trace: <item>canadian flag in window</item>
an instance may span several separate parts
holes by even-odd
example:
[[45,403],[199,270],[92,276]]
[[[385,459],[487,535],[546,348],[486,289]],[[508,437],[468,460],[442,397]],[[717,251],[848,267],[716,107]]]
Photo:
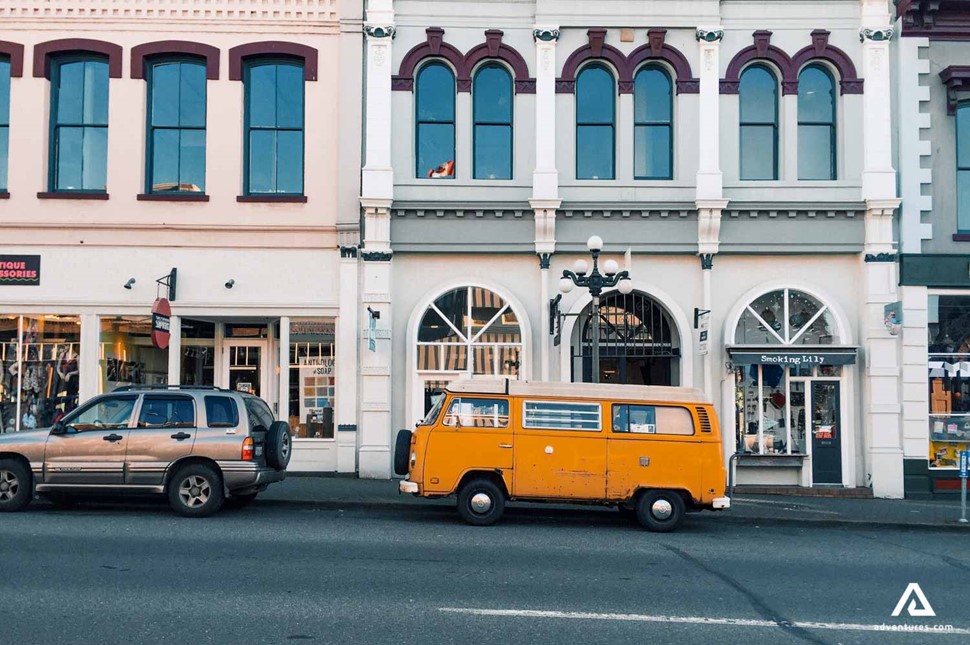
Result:
[[436,168],[428,171],[428,177],[432,178],[454,177],[454,167],[455,163],[454,160],[449,160]]

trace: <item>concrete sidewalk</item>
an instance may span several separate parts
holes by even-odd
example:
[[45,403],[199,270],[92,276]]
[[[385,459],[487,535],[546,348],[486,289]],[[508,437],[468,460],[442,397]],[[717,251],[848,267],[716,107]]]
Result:
[[[707,512],[692,516],[703,521],[754,524],[777,524],[801,526],[854,526],[858,527],[967,530],[970,534],[970,525],[958,523],[960,504],[958,499],[944,501],[828,498],[824,497],[785,497],[774,495],[738,495],[732,501],[732,508],[728,511],[713,513]],[[431,500],[398,493],[398,480],[370,480],[344,476],[323,477],[290,475],[286,481],[271,485],[259,498],[278,504],[289,504],[334,509],[377,508],[398,509],[402,512],[442,512],[455,507],[455,498]],[[514,502],[509,507],[534,509],[538,512],[575,513],[616,513],[612,508],[592,506],[536,504]]]

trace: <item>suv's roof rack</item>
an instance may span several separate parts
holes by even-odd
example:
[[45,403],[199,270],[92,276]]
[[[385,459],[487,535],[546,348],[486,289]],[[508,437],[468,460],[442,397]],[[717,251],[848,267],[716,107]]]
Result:
[[172,390],[191,389],[196,390],[229,391],[224,388],[208,385],[172,384],[136,384],[116,387],[112,392],[121,392],[137,390]]

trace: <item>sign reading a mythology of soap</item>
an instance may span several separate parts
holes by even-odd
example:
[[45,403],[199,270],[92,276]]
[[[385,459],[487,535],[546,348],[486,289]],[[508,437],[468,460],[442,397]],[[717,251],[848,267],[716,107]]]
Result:
[[0,286],[40,286],[40,271],[41,255],[0,255]]

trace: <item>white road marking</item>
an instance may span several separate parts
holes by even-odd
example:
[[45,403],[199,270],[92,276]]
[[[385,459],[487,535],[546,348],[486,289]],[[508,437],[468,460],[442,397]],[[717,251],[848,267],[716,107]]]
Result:
[[[439,611],[449,613],[485,616],[546,618],[683,624],[740,626],[745,627],[779,627],[778,622],[756,619],[706,617],[698,616],[677,616],[559,611],[467,608],[441,607]],[[950,635],[970,635],[970,629],[954,627],[947,629],[931,629],[922,625],[890,624],[866,624],[795,621],[790,624],[797,628],[810,629],[846,631],[890,632]]]

